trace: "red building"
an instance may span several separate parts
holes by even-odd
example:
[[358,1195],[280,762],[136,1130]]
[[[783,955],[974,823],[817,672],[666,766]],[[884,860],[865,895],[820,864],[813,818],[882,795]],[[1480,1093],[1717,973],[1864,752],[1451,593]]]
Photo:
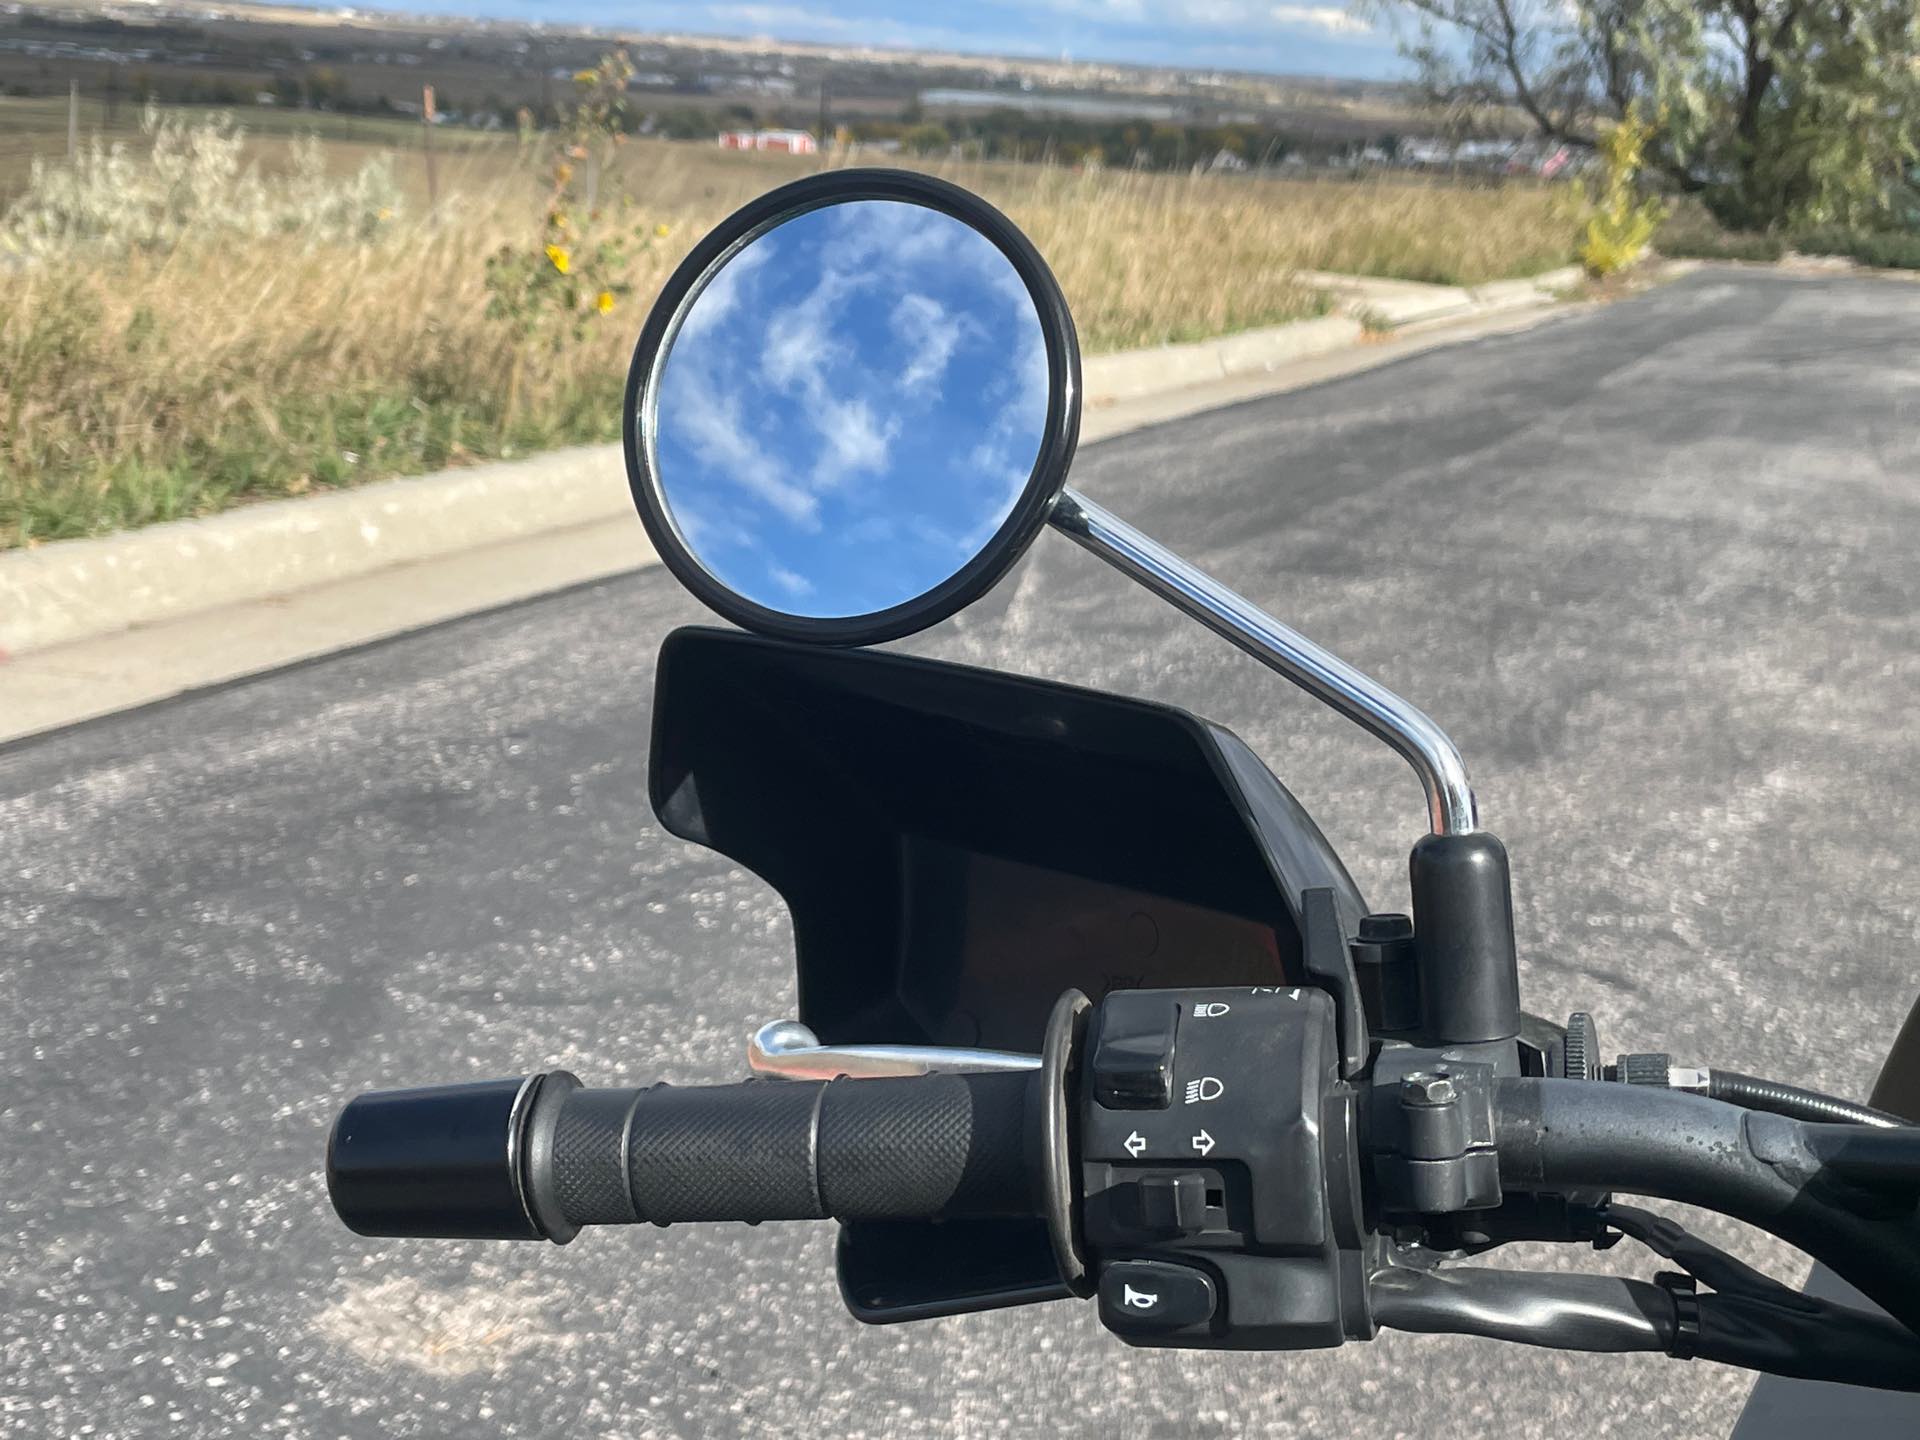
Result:
[[818,143],[810,132],[796,130],[721,131],[718,142],[722,148],[808,155],[817,153]]

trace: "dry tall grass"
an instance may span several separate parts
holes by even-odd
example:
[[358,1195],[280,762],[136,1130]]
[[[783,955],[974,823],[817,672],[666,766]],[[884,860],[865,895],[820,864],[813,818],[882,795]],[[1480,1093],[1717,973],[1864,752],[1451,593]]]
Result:
[[1290,278],[1298,270],[1324,270],[1448,284],[1470,284],[1546,270],[1567,263],[1573,224],[1564,193],[1533,186],[1479,189],[1402,179],[1280,180],[1107,171],[1079,174],[1050,167],[936,166],[941,173],[993,199],[1032,237],[1061,280],[1089,351],[1197,338],[1298,317],[1318,304]]
[[[541,177],[509,139],[446,157],[440,213],[424,217],[417,156],[406,156],[402,179],[415,194],[413,215],[372,246],[315,245],[302,236],[207,235],[167,251],[114,258],[83,254],[0,273],[0,548],[208,512],[237,503],[617,433],[619,383],[646,300],[696,237],[747,197],[814,167],[807,162],[662,143],[632,144],[607,185],[631,194],[643,222],[671,227],[634,261],[635,300],[598,325],[585,345],[535,357],[520,418],[503,434],[503,399],[513,356],[485,309],[484,258],[506,239],[526,243],[537,231]],[[1090,173],[995,165],[939,168],[1002,205],[1056,267],[1089,352],[1191,338],[1317,314],[1325,300],[1290,277],[1295,269],[1316,268],[1468,282],[1564,263],[1574,230],[1559,199],[1541,190]],[[367,151],[354,143],[337,160],[357,164]]]

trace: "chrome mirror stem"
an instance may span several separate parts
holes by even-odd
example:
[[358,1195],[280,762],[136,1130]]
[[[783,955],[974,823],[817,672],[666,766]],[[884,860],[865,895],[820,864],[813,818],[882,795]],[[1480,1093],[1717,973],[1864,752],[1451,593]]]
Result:
[[1039,1056],[1014,1052],[969,1048],[889,1044],[822,1046],[812,1030],[796,1021],[774,1021],[759,1028],[748,1042],[749,1067],[757,1074],[800,1080],[827,1080],[842,1076],[857,1078],[990,1071],[1020,1071],[1040,1068]]
[[1425,788],[1433,833],[1443,835],[1470,833],[1479,828],[1475,801],[1463,760],[1454,744],[1431,718],[1389,689],[1284,624],[1095,503],[1067,487],[1051,512],[1050,522],[1082,546],[1387,743],[1411,764]]

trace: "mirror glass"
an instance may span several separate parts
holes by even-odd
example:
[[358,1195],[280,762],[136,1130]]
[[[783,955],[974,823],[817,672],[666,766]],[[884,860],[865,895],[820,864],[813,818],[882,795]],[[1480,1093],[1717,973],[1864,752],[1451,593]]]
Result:
[[853,200],[810,210],[756,235],[721,264],[688,306],[658,370],[648,444],[657,490],[685,546],[709,575],[740,596],[785,615],[823,619],[865,616],[916,600],[951,579],[987,547],[1032,479],[1046,427],[1050,379],[1039,309],[1007,255],[971,226],[941,211],[895,200]]

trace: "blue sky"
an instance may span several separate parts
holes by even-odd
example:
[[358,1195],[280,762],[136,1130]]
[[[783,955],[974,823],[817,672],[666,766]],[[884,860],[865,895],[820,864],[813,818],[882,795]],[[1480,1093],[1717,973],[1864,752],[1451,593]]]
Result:
[[698,295],[668,352],[660,380],[653,451],[659,482],[676,525],[703,567],[736,592],[774,610],[820,617],[867,615],[916,598],[956,574],[1004,522],[1033,469],[1049,401],[1048,366],[1034,303],[1006,257],[980,234],[944,213],[897,202],[863,201],[814,210],[765,233],[733,256]]
[[1121,61],[1153,65],[1217,67],[1278,73],[1394,78],[1405,73],[1387,29],[1359,19],[1343,0],[970,0],[966,3],[931,4],[902,0],[699,0],[664,3],[653,0],[387,0],[395,8],[417,12],[492,17],[834,43],[860,43],[1048,58]]

